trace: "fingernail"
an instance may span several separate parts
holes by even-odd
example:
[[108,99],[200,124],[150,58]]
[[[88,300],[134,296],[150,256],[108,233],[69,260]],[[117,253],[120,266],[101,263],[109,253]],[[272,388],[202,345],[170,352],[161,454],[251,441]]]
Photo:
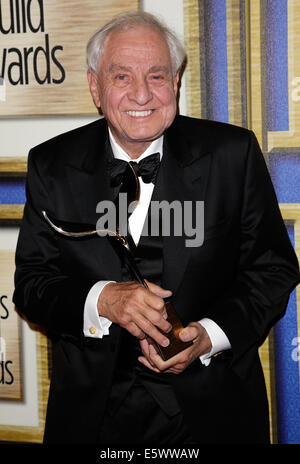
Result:
[[187,341],[188,339],[188,334],[186,332],[182,331],[181,333],[180,331],[180,337],[183,341]]
[[170,343],[168,339],[167,339],[163,341],[162,346],[167,347],[169,344]]

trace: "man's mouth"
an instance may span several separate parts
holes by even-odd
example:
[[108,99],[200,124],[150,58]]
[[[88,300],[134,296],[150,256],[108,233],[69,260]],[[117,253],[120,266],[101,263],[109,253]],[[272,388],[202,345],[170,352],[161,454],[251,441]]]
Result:
[[137,111],[129,110],[130,111],[126,111],[126,114],[133,117],[146,117],[152,114],[154,110],[141,111]]

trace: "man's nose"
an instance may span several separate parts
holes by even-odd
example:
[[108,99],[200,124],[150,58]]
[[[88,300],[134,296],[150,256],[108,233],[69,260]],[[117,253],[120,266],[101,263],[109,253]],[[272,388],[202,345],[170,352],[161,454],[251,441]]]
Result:
[[142,78],[137,78],[134,82],[131,87],[131,92],[130,90],[129,98],[133,100],[139,104],[140,106],[144,105],[149,102],[152,98],[152,93],[149,84],[146,79]]

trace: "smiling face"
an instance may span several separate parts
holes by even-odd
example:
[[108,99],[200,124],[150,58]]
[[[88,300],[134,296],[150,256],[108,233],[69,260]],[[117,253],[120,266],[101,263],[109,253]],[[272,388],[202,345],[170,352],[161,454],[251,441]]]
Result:
[[172,73],[172,66],[169,49],[165,39],[158,31],[147,26],[141,26],[127,31],[112,31],[106,42],[103,56],[100,61],[98,76],[89,70],[88,75],[91,94],[97,107],[101,109],[116,140],[123,149],[133,158],[137,157],[170,126],[174,119],[176,112],[176,99],[178,79],[178,74],[174,77]]

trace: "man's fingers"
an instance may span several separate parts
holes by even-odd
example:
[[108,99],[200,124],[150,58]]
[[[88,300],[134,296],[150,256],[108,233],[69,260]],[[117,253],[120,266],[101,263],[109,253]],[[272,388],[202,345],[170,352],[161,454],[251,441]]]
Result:
[[155,370],[155,372],[180,374],[184,370],[191,361],[191,353],[192,347],[188,348],[182,352],[178,354],[166,361],[163,361],[151,339],[147,338],[139,341],[141,346],[144,356],[139,358],[139,361],[143,363],[147,367],[152,370]]
[[155,310],[161,312],[163,311],[165,303],[164,303],[163,299],[150,291],[145,291],[144,300],[145,303]]
[[142,356],[138,357],[138,360],[144,365],[151,370],[155,372],[159,372],[161,371],[157,368],[151,365],[149,361],[148,361],[146,357]]
[[[166,321],[167,316],[163,299],[146,290],[141,287],[138,290],[139,294],[139,298],[128,301],[125,310],[130,315],[134,318],[135,316],[142,312],[143,316],[155,326],[159,328],[162,332],[168,333],[172,328],[171,324]],[[145,332],[152,336],[148,331]],[[145,327],[141,327],[143,331]],[[139,325],[138,321],[135,322]]]
[[158,353],[156,349],[153,345],[149,345],[149,352],[150,360],[159,370],[164,371],[165,371],[171,368],[180,368],[184,366],[188,363],[191,347],[190,347],[174,356],[166,361],[162,360],[161,356]]
[[[143,338],[145,334],[152,338],[159,344],[163,346],[168,346],[169,340],[164,334],[169,332],[172,328],[171,324],[166,320],[165,307],[162,297],[145,288],[136,282],[122,282],[120,283],[110,283],[105,286],[98,299],[98,310],[99,314],[112,321],[117,323],[139,339]],[[164,290],[153,284],[149,283],[149,286],[163,296],[167,296],[170,292]]]
[[141,349],[145,357],[151,365],[153,367],[155,367],[150,358],[149,348],[150,340],[147,336],[145,339],[141,340],[140,339],[140,343]]
[[160,370],[151,364],[150,363],[147,359],[148,358],[144,357],[140,356],[138,359],[141,363],[151,370],[158,373],[162,373],[162,372],[166,373],[170,373],[177,374],[181,373],[183,369],[173,368],[167,369],[163,371]]
[[126,326],[126,330],[127,330],[134,336],[140,340],[140,341],[146,338],[146,336],[144,332],[135,324],[134,323],[130,323]]
[[192,341],[197,338],[198,335],[199,337],[199,330],[197,330],[197,328],[193,326],[189,326],[180,331],[179,336],[181,340],[186,342],[188,341]]
[[145,355],[145,356],[149,356],[149,344],[146,336],[144,339],[140,340],[140,345],[142,350]]
[[[167,337],[163,335],[149,319],[146,319],[143,315],[139,314],[137,314],[135,318],[136,320],[136,324],[140,327],[143,332],[156,341],[160,345],[165,347],[169,345],[169,341]],[[169,325],[170,324],[163,320],[163,322],[167,324],[168,327]],[[163,324],[158,324],[161,325]]]
[[[128,317],[132,317],[136,324],[149,335],[152,337],[152,335],[149,331],[156,327],[164,333],[168,333],[172,329],[172,325],[166,320],[167,316],[164,307],[164,303],[162,299],[154,295],[147,292],[145,299],[136,303],[132,304],[128,303],[125,308],[125,313],[126,311]],[[146,320],[149,325],[148,330],[144,325],[140,327],[140,322],[145,323]],[[155,301],[152,299],[155,298]]]
[[[204,327],[197,322],[192,322],[180,332],[180,338],[185,341],[189,340],[193,341],[193,345],[189,347],[166,361],[163,361],[157,350],[148,338],[140,342],[143,347],[143,352],[147,361],[141,360],[146,367],[151,366],[152,370],[156,369],[160,372],[178,374],[185,370],[187,366],[203,352],[209,352],[211,344],[206,341],[206,338],[210,340]],[[201,347],[205,342],[205,348]]]
[[162,298],[166,298],[171,296],[172,295],[172,291],[164,289],[161,287],[153,283],[146,280],[146,282],[150,291],[156,295]]
[[171,372],[165,365],[165,363],[160,356],[156,348],[151,339],[147,338],[145,339],[140,341],[140,343],[145,359],[146,357],[147,363],[143,362],[145,360],[143,359],[138,359],[147,367],[149,367],[149,363],[153,369],[151,369],[157,372],[170,372],[177,373],[174,368]]
[[152,311],[148,311],[146,315],[148,319],[152,322],[152,324],[161,330],[162,332],[167,333],[171,331],[172,329],[172,325],[166,320],[167,318],[167,314],[165,310],[162,314],[157,312]]

